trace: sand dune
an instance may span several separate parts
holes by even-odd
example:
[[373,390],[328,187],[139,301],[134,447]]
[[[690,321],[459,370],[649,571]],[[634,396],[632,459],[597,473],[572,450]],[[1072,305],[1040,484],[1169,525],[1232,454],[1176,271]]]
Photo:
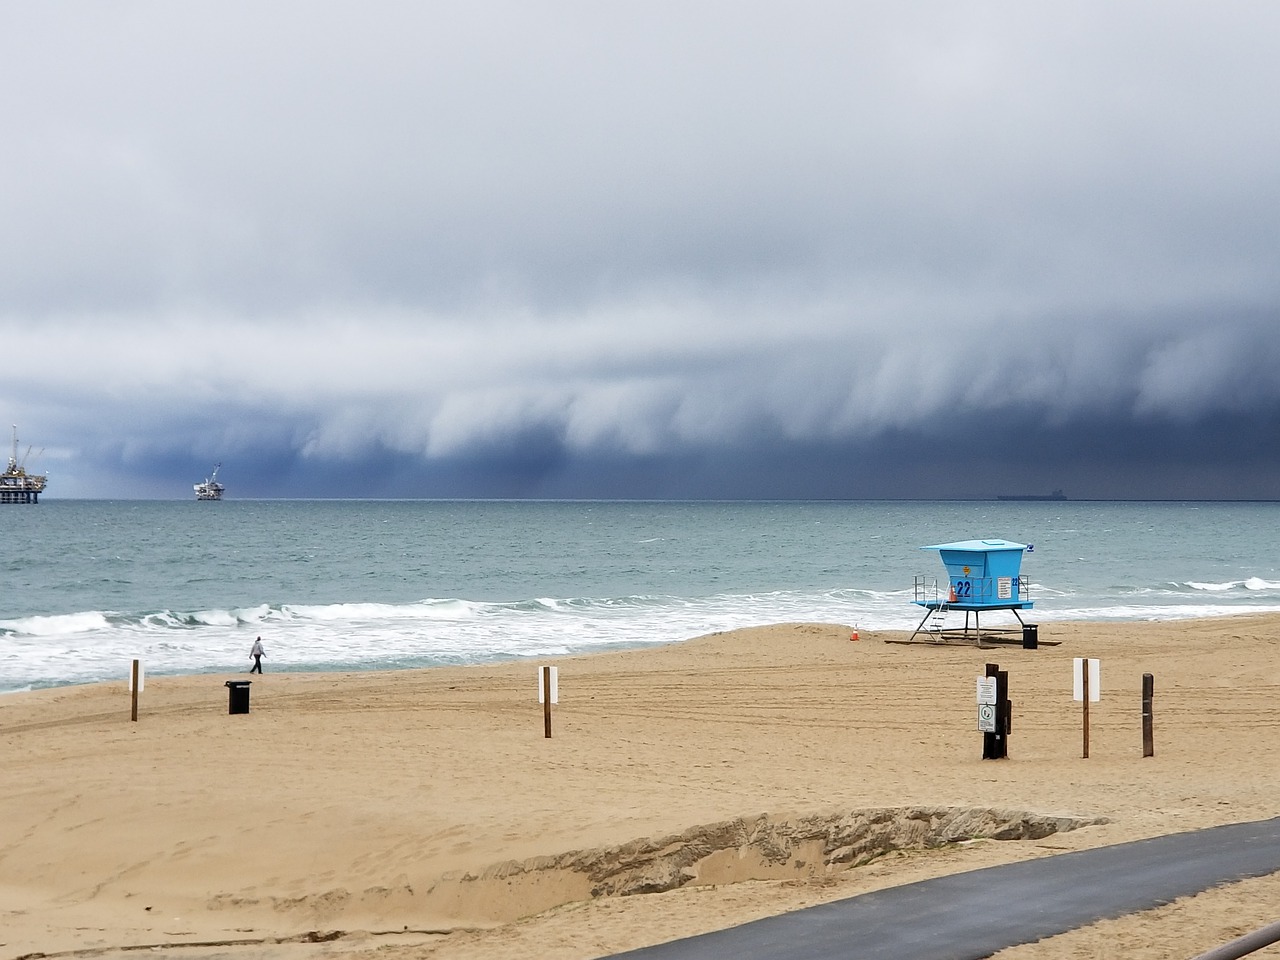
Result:
[[[938,874],[1280,813],[1280,616],[1175,623],[1041,624],[1039,650],[889,643],[903,634],[851,634],[844,624],[784,624],[718,634],[658,648],[558,659],[561,699],[546,739],[533,662],[406,672],[253,676],[250,713],[229,716],[225,676],[149,677],[135,724],[124,681],[0,697],[0,735],[6,771],[0,797],[0,958],[88,951],[105,957],[150,946],[183,957],[266,957],[589,958]],[[1009,958],[1188,956],[1275,919],[1280,882],[1266,877],[1165,908],[1006,952]],[[982,760],[974,680],[991,661],[1008,671],[1014,719],[1007,760]],[[1103,699],[1090,707],[1089,759],[1083,759],[1082,704],[1072,701],[1072,657],[1100,658]],[[1142,757],[1140,698],[1143,673],[1155,676],[1155,756]]]

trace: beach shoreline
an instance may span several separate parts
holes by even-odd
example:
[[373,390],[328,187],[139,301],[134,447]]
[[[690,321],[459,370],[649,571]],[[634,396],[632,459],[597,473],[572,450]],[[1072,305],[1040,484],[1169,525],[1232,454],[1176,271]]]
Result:
[[[791,623],[736,630],[654,647],[532,661],[378,672],[215,675],[147,678],[135,724],[125,682],[54,688],[0,697],[0,740],[11,763],[0,803],[3,836],[0,958],[90,950],[103,955],[149,946],[190,956],[297,957],[305,956],[510,957],[592,958],[928,876],[1278,814],[1280,777],[1258,761],[1280,745],[1280,614],[1187,621],[1041,624],[1039,649],[901,643],[903,632],[852,632],[847,624]],[[1007,760],[983,760],[974,682],[990,662],[1008,671],[1013,720]],[[1225,906],[1186,925],[1176,953],[1190,955],[1250,928],[1248,912]],[[1100,659],[1103,695],[1091,706],[1089,758],[1082,757],[1081,704],[1072,700],[1072,658]],[[864,836],[866,823],[880,824],[887,844],[843,863],[816,850],[813,829]],[[560,697],[546,738],[536,670],[545,663],[558,668]],[[1142,757],[1140,698],[1143,673],[1154,675],[1154,756]],[[227,680],[252,679],[250,713],[229,715]],[[983,839],[1041,819],[1060,827],[1022,840]],[[1233,886],[1255,891],[1263,914],[1274,877]],[[1128,921],[1138,938],[1152,935],[1145,915]],[[1043,944],[1018,947],[1010,956],[1033,958]],[[1216,891],[1193,898],[1202,913]]]

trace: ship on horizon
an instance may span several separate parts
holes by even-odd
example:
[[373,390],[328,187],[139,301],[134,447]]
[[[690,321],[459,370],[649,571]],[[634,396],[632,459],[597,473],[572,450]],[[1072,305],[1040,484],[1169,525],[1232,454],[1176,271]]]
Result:
[[998,495],[997,499],[1001,501],[1064,501],[1068,499],[1061,488],[1053,490],[1050,494],[1020,494]]

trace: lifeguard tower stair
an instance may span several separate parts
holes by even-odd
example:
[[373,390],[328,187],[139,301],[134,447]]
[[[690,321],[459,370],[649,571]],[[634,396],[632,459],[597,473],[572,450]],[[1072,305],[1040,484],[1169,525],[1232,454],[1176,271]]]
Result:
[[[999,539],[982,539],[924,546],[920,549],[938,551],[947,572],[945,589],[939,577],[916,575],[914,585],[914,603],[927,611],[915,630],[907,642],[962,643],[983,647],[1017,643],[1023,646],[1038,646],[1037,625],[1026,623],[1019,612],[1033,608],[1027,579],[1021,574],[1020,567],[1027,545]],[[980,619],[982,612],[1010,611],[1018,623],[1015,627],[983,627]],[[963,627],[950,624],[951,614],[964,612]]]

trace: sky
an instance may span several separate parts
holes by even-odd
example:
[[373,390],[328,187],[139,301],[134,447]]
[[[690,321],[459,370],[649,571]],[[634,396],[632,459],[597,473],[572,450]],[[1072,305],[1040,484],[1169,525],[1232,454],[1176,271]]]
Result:
[[972,2],[524,0],[0,3],[0,425],[17,424],[22,465],[50,477],[44,498],[187,498],[218,462],[228,498],[343,497],[981,499],[1062,489],[1073,499],[1280,499],[1280,5],[1230,2]]

